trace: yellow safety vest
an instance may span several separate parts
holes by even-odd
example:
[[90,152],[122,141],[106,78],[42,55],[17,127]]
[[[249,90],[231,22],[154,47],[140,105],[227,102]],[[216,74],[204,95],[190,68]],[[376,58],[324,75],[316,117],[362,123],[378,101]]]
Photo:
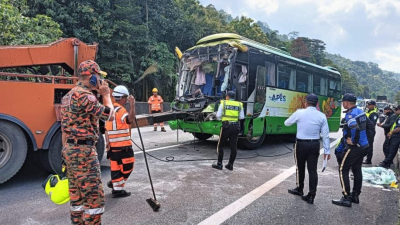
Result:
[[240,113],[243,107],[243,105],[241,102],[235,101],[230,101],[222,100],[221,102],[223,109],[222,117],[222,121],[226,121],[237,122],[239,119]]
[[366,115],[368,119],[370,115],[371,114],[375,112],[376,114],[378,111],[379,110],[375,107],[373,110],[366,112]]
[[398,121],[400,117],[400,114],[396,119],[396,120],[393,124],[390,131],[393,131],[396,127]]

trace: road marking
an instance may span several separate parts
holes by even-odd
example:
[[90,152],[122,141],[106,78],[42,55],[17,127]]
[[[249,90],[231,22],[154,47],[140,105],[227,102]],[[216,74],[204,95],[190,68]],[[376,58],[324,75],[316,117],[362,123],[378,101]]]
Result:
[[[293,166],[265,183],[237,200],[219,211],[206,219],[199,223],[199,225],[217,225],[222,223],[246,207],[266,193],[286,179],[295,173],[296,169],[296,166]],[[336,145],[340,140],[340,138],[330,144],[330,148]],[[322,151],[321,155],[324,152]],[[320,153],[322,149],[321,148]]]
[[[156,151],[169,148],[177,147],[181,146],[185,144],[189,144],[187,143],[183,143],[179,144],[168,146],[151,149],[147,150],[144,151],[149,152]],[[134,153],[137,154],[141,154],[144,152],[140,150],[137,150],[139,151]]]

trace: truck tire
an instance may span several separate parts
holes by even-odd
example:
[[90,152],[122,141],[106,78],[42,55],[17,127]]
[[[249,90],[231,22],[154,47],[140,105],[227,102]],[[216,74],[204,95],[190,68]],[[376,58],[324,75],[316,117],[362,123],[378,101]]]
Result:
[[[48,155],[48,160],[52,170],[52,172],[57,173],[61,173],[61,169],[62,155],[61,150],[62,152],[62,135],[61,130],[58,130],[53,136],[49,146]],[[105,145],[103,135],[100,135],[97,143],[96,146],[99,161],[101,162],[102,157],[103,159]]]
[[213,136],[212,134],[202,133],[198,133],[194,132],[196,133],[192,133],[194,137],[200,140],[206,140],[212,137]]
[[28,147],[26,138],[21,128],[14,124],[10,122],[5,121],[1,121],[0,124],[0,184],[5,182],[15,175],[20,169],[24,163],[26,158],[27,152]]

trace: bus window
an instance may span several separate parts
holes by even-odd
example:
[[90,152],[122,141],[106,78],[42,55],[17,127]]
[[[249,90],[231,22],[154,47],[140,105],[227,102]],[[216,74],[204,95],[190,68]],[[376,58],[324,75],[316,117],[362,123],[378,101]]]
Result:
[[318,95],[327,95],[327,79],[318,75],[313,75],[313,93],[317,94]]
[[274,86],[276,85],[275,78],[275,64],[269,62],[265,62],[265,65],[267,69],[266,73],[267,85],[268,86]]
[[278,82],[277,84],[278,88],[294,90],[296,89],[296,70],[290,68],[280,64],[278,66]]
[[335,80],[331,79],[329,81],[329,85],[328,96],[338,98],[340,98],[341,88],[341,82],[339,80]]
[[297,80],[296,90],[302,92],[307,92],[311,93],[312,91],[311,86],[312,81],[312,77],[311,74],[306,73],[301,71],[297,71],[296,82]]
[[254,106],[254,110],[253,112],[254,114],[261,113],[263,107],[265,103],[266,92],[265,85],[265,75],[267,72],[267,68],[261,66],[257,66],[257,77],[256,84],[257,82],[256,91],[255,102]]

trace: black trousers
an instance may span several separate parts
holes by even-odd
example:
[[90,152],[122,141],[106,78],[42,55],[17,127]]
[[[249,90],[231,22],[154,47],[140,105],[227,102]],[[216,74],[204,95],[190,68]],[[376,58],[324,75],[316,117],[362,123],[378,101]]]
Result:
[[309,193],[315,195],[317,190],[318,179],[317,168],[320,146],[319,141],[314,141],[312,142],[296,142],[295,153],[297,186],[301,189],[305,188],[304,187],[305,171],[306,163],[309,176]]
[[373,154],[373,149],[374,137],[370,138],[368,138],[369,147],[368,149],[367,160],[370,161],[372,160]]
[[398,135],[394,136],[390,136],[392,137],[389,139],[389,149],[388,154],[383,162],[388,165],[392,164],[395,157],[398,151],[398,150],[400,143],[400,136]]
[[385,134],[385,140],[383,144],[383,151],[385,158],[388,156],[390,147],[390,140],[387,136],[387,134]]
[[227,128],[221,127],[221,131],[217,149],[218,153],[218,162],[222,164],[224,152],[223,151],[223,147],[227,140],[229,139],[231,152],[229,160],[229,164],[233,165],[237,155],[237,143],[239,131],[239,126],[237,125],[230,125]]
[[339,175],[343,192],[344,195],[346,196],[350,195],[350,191],[349,170],[351,169],[354,175],[354,179],[353,192],[360,194],[362,186],[362,169],[361,171],[363,159],[368,153],[368,148],[354,147],[350,148],[352,149],[348,149],[343,152],[343,159],[339,171]]
[[340,170],[340,166],[342,162],[343,158],[343,152],[341,152],[335,151],[335,154],[339,167]]

